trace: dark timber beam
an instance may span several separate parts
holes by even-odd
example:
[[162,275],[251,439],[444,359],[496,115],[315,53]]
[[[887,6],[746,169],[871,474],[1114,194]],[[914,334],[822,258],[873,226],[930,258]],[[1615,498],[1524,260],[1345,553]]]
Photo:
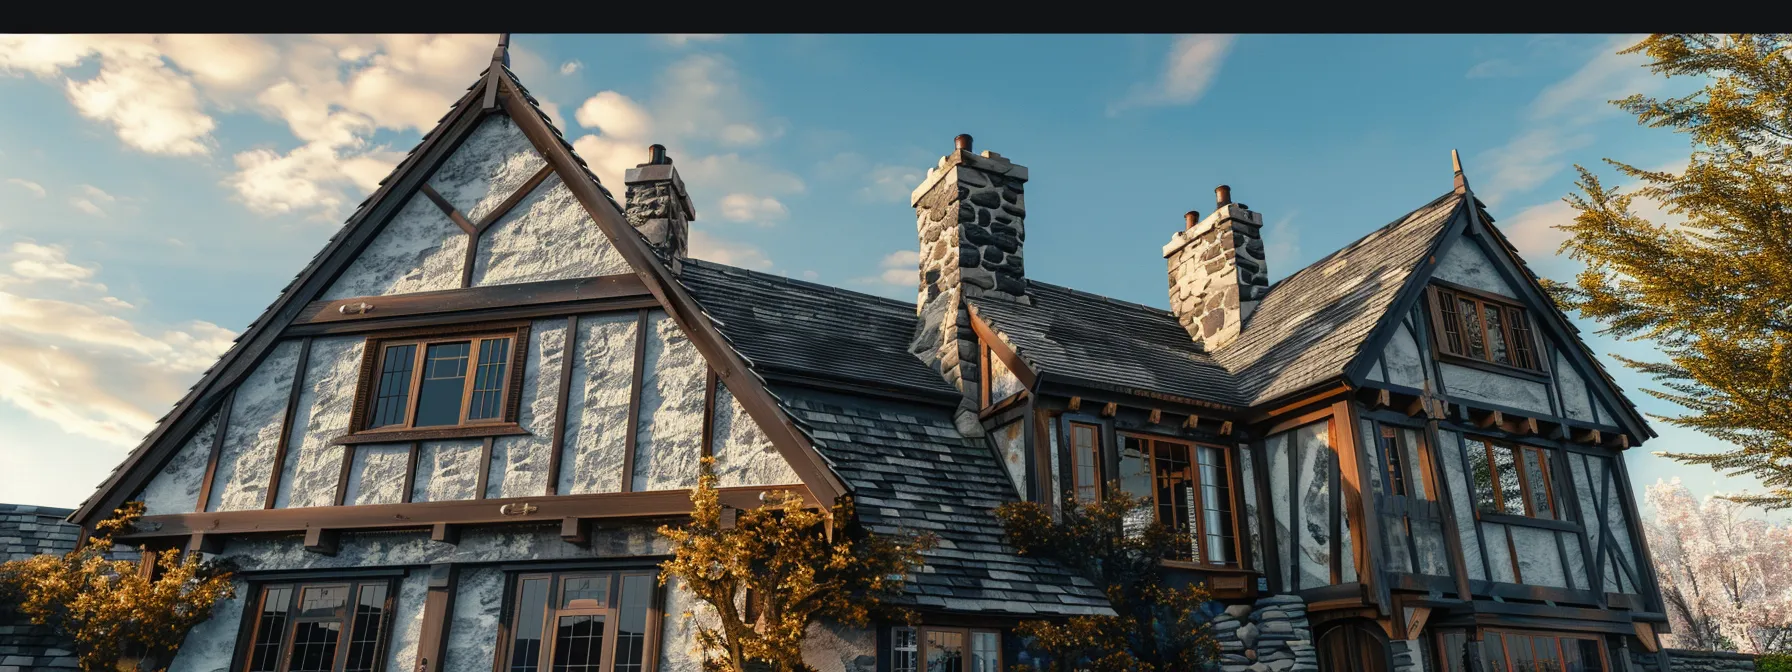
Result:
[[433,565],[428,568],[428,584],[418,642],[416,672],[440,672],[448,643],[454,595],[458,578],[458,565],[445,563]]
[[1487,412],[1475,421],[1475,426],[1485,429],[1491,427],[1496,427],[1503,426],[1505,421],[1503,413],[1497,410],[1493,410]]
[[593,300],[651,296],[638,276],[631,274],[614,275],[434,291],[388,296],[376,296],[314,301],[305,305],[294,325],[304,325],[363,321],[396,317],[446,313],[506,307],[549,305]]
[[560,535],[564,542],[583,548],[589,548],[591,540],[591,521],[587,519],[574,517],[568,517],[561,520]]
[[[691,510],[690,489],[628,493],[604,493],[560,496],[300,508],[144,516],[135,533],[120,536],[122,540],[205,535],[208,539],[217,535],[251,533],[304,532],[315,527],[332,530],[429,529],[436,525],[468,525],[550,521],[572,517],[598,519],[687,517]],[[760,504],[760,493],[773,490],[793,490],[813,501],[814,495],[802,486],[756,486],[719,489],[722,503],[750,510]]]
[[304,547],[307,551],[333,557],[339,551],[340,531],[321,528],[311,528],[305,531]]
[[444,523],[434,523],[431,528],[431,541],[454,545],[458,545],[460,538],[461,526]]

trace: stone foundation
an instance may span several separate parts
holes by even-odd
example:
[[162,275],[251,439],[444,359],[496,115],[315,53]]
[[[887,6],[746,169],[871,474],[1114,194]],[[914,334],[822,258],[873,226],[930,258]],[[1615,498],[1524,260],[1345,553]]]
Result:
[[1679,649],[1665,649],[1670,669],[1661,669],[1657,655],[1632,647],[1631,656],[1633,667],[1639,672],[1753,672],[1757,669],[1754,656],[1749,654]]
[[1283,595],[1261,598],[1253,605],[1237,605],[1230,607],[1210,624],[1219,643],[1221,672],[1316,672],[1320,670],[1303,599],[1296,596]]

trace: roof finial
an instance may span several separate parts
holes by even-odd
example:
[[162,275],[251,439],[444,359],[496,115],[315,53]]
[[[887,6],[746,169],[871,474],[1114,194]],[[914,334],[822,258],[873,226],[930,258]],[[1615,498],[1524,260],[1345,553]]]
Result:
[[499,63],[508,68],[510,64],[510,58],[508,52],[510,37],[509,32],[500,34],[498,43],[493,55],[493,62]]
[[1454,177],[1454,191],[1459,194],[1467,193],[1469,190],[1467,179],[1464,173],[1459,153],[1456,149],[1452,149],[1452,158]]

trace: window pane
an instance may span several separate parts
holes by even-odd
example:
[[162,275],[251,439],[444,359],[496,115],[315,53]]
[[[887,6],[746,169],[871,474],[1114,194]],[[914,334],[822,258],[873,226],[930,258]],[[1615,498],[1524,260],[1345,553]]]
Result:
[[372,404],[373,416],[367,427],[372,428],[403,424],[409,396],[416,346],[411,344],[386,347],[380,374],[377,394]]
[[1095,502],[1099,496],[1099,470],[1097,463],[1099,456],[1099,444],[1095,434],[1095,427],[1087,425],[1076,425],[1072,424],[1072,458],[1074,466],[1075,492],[1077,499],[1084,502]]
[[1498,307],[1491,305],[1484,305],[1486,342],[1491,355],[1490,359],[1496,363],[1507,364],[1512,364],[1506,345],[1502,312]]
[[1579,667],[1570,669],[1566,672],[1605,672],[1601,650],[1601,644],[1598,640],[1582,639],[1575,639],[1572,643],[1564,642],[1564,649],[1572,648],[1576,651],[1574,655],[1578,660]]
[[1524,497],[1518,477],[1518,468],[1512,448],[1504,445],[1494,444],[1492,448],[1492,458],[1504,513],[1521,516],[1525,515]]
[[284,634],[292,591],[290,587],[271,587],[265,590],[261,612],[251,646],[249,672],[274,672],[278,666],[280,645]]
[[1464,657],[1464,648],[1467,640],[1466,633],[1458,631],[1441,632],[1440,638],[1439,657],[1441,661],[1441,672],[1465,672]]
[[544,615],[546,608],[549,581],[543,577],[521,580],[519,605],[511,654],[510,672],[538,672],[541,653]]
[[302,621],[295,625],[288,672],[330,672],[334,661],[342,625],[340,621]]
[[346,659],[345,672],[373,672],[377,667],[376,661],[380,643],[380,636],[386,616],[387,585],[383,584],[362,585],[359,591]]
[[1486,358],[1484,346],[1483,330],[1476,302],[1466,299],[1459,299],[1460,314],[1463,321],[1463,329],[1467,347],[1466,355],[1482,359]]
[[1235,563],[1235,533],[1230,505],[1229,478],[1226,468],[1226,457],[1220,449],[1202,446],[1197,449],[1200,468],[1201,508],[1205,537],[1206,561],[1211,564],[1230,565]]
[[650,577],[643,575],[622,576],[613,672],[639,672],[643,670],[648,610],[652,592],[652,583]]
[[1515,365],[1525,368],[1537,368],[1533,352],[1530,332],[1526,318],[1523,310],[1518,308],[1508,308],[1506,313],[1507,319],[1507,326],[1511,333],[1513,344],[1513,360]]
[[1522,451],[1526,478],[1529,488],[1528,499],[1533,517],[1554,519],[1555,517],[1550,496],[1551,492],[1546,461],[1548,456],[1539,449],[1526,447]]
[[1156,484],[1157,518],[1169,531],[1186,539],[1172,552],[1173,559],[1201,561],[1200,539],[1195,538],[1197,531],[1192,515],[1196,509],[1194,499],[1196,495],[1190,472],[1189,445],[1160,441],[1155,443],[1154,473]]
[[474,386],[468,412],[469,420],[500,418],[506,369],[509,357],[510,339],[487,339],[480,342],[479,362],[474,379]]
[[963,671],[964,649],[964,637],[961,633],[929,631],[926,635],[926,672],[959,672]]
[[331,586],[312,586],[304,587],[301,595],[299,616],[327,616],[336,615],[338,610],[345,605],[349,587],[345,585],[333,585]]
[[972,636],[972,658],[971,672],[1000,672],[1000,637],[998,633],[986,632],[973,632]]
[[562,600],[560,605],[562,609],[601,609],[607,605],[607,594],[610,581],[608,574],[603,576],[567,577],[562,580]]
[[1118,463],[1118,477],[1122,490],[1140,499],[1140,506],[1128,514],[1123,523],[1125,532],[1129,535],[1140,534],[1159,513],[1153,508],[1155,498],[1149,440],[1128,436],[1123,438]]
[[553,665],[553,672],[599,672],[602,656],[604,629],[603,617],[591,615],[560,616],[557,626]]
[[918,640],[916,630],[910,627],[894,627],[891,633],[892,663],[892,672],[918,672],[917,667]]
[[426,349],[423,374],[418,396],[418,404],[414,424],[418,427],[452,425],[459,424],[462,398],[465,388],[470,342],[432,344]]
[[1455,354],[1463,354],[1463,347],[1456,299],[1452,293],[1440,291],[1436,295],[1444,334],[1442,342],[1445,351]]
[[1495,491],[1497,485],[1495,479],[1487,444],[1479,439],[1467,438],[1465,442],[1468,460],[1472,468],[1475,488],[1477,510],[1495,513],[1499,512]]
[[1396,496],[1405,496],[1407,492],[1406,469],[1402,460],[1394,428],[1383,428],[1382,449],[1385,461],[1385,468],[1388,478],[1388,494]]

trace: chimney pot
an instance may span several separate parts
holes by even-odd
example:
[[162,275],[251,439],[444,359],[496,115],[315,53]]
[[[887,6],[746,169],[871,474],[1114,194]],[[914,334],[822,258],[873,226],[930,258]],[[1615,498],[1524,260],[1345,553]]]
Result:
[[1231,203],[1231,188],[1227,185],[1221,185],[1215,188],[1216,202],[1216,207],[1222,207]]
[[972,151],[973,144],[973,139],[971,135],[967,134],[959,134],[954,140],[956,149],[960,151],[964,151],[968,152]]
[[1190,229],[1194,228],[1199,221],[1200,217],[1198,211],[1191,210],[1185,214],[1186,228]]
[[649,156],[648,163],[655,165],[667,164],[671,163],[667,154],[667,148],[659,144],[654,144],[649,146]]

